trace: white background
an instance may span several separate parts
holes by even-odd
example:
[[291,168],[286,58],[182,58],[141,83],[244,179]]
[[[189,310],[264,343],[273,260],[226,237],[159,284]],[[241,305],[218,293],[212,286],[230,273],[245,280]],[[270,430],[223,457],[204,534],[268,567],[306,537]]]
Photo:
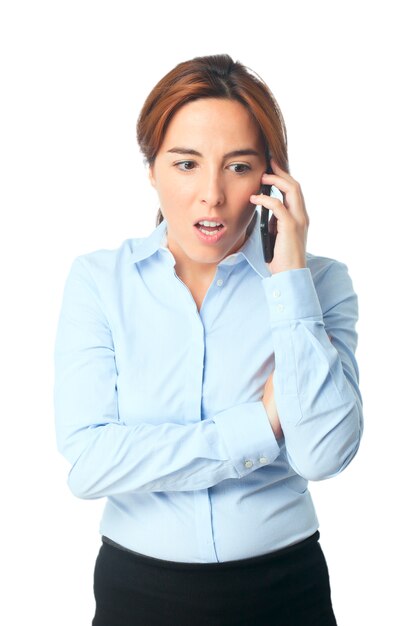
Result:
[[125,238],[145,236],[153,230],[159,201],[148,181],[135,136],[136,118],[147,94],[161,77],[178,63],[196,56],[226,52],[257,72],[270,86],[282,108],[288,131],[291,174],[301,183],[311,221],[307,249],[314,254],[333,257],[347,263],[359,299],[358,356],[366,428],[359,454],[341,476],[311,486],[321,526],[321,543],[329,565],[333,603],[339,626],[416,625],[415,597],[416,519],[412,511],[414,496],[416,350],[415,331],[416,298],[415,247],[416,46],[412,2],[339,1],[167,3],[86,0],[21,2],[2,2],[0,15],[1,89],[0,141],[1,209],[2,422],[1,427],[1,624],[90,625],[94,609],[92,574],[100,540],[98,526],[104,501],[78,500],[66,486],[68,463],[56,452],[52,398],[54,337],[65,278],[74,256],[101,248],[116,248]]

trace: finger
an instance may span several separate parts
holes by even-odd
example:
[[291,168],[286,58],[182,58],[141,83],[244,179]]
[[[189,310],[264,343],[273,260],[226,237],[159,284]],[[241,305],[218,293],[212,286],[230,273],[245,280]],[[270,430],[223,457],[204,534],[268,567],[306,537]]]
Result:
[[283,192],[283,203],[286,208],[292,211],[293,215],[299,220],[309,222],[308,214],[306,210],[304,198],[301,187],[298,182],[290,177],[291,181],[286,180],[281,176],[274,174],[264,174],[262,177],[262,183],[267,184],[272,184]]
[[277,198],[263,194],[254,194],[250,196],[250,201],[257,204],[263,206],[268,209],[274,212],[274,213],[278,212],[282,213],[287,214],[288,210],[284,204]]
[[291,182],[276,174],[272,174],[264,173],[262,176],[261,182],[265,184],[272,184],[283,193],[287,194],[293,187]]
[[281,168],[278,164],[275,159],[271,158],[271,162],[272,168],[274,173],[270,174],[265,173],[265,175],[270,176],[275,176],[283,182],[285,181],[288,184],[293,186],[295,190],[301,192],[301,188],[297,180],[296,180],[287,172]]
[[262,193],[254,194],[253,193],[250,197],[251,202],[255,201],[259,204],[261,204],[266,207],[272,209],[276,205],[283,207],[281,208],[286,208],[284,204],[278,197],[274,196],[267,195]]

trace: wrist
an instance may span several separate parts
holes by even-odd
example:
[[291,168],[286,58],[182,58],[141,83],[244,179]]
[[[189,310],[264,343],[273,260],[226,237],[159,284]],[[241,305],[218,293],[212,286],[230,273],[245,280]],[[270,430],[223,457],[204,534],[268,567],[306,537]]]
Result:
[[273,265],[275,264],[271,263],[267,265],[272,274],[298,269],[303,269],[307,268],[307,264],[305,263],[300,263],[285,265],[279,264]]

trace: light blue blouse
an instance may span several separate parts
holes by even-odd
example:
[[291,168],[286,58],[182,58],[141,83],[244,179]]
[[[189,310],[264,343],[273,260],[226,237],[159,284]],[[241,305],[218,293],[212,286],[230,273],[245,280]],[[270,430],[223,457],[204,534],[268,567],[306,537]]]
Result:
[[[145,237],[125,240],[118,249],[95,251],[75,258],[66,281],[56,335],[54,400],[58,449],[70,463],[68,486],[78,498],[106,498],[99,532],[130,549],[160,559],[190,562],[216,562],[247,558],[273,551],[306,538],[319,528],[307,481],[324,480],[341,472],[357,453],[363,426],[362,400],[356,359],[358,303],[346,265],[336,260],[307,253],[307,267],[271,274],[263,259],[257,211],[255,228],[240,250],[221,261],[199,312],[190,291],[175,273],[175,259],[166,246],[166,220]],[[284,436],[276,440],[262,402],[264,384],[273,369],[274,394]]]

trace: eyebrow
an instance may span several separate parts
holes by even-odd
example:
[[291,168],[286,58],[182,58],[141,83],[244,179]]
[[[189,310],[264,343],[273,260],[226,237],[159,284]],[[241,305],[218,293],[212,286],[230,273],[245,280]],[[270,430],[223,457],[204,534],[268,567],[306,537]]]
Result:
[[[249,155],[256,156],[260,156],[259,152],[251,148],[243,148],[245,149],[235,150],[224,154],[224,158],[236,157]],[[199,152],[195,150],[190,148],[178,147],[174,147],[167,151],[169,153],[174,153],[186,155],[192,155],[202,157],[203,155]]]

